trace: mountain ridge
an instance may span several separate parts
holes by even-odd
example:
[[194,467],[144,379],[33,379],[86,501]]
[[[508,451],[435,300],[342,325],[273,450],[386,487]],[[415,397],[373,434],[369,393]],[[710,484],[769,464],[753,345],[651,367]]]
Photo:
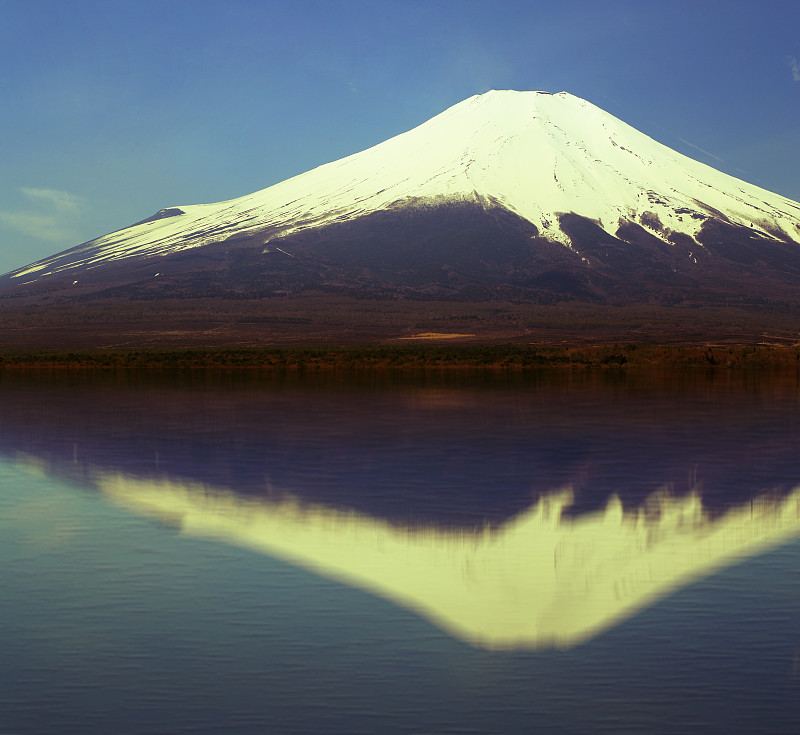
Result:
[[728,297],[795,299],[800,277],[800,205],[679,154],[586,101],[569,94],[496,90],[462,101],[411,130],[369,148],[248,195],[220,203],[168,206],[146,219],[0,277],[0,293],[57,293],[63,297],[101,293],[114,297],[282,295],[318,290],[383,297],[566,300],[675,303]]

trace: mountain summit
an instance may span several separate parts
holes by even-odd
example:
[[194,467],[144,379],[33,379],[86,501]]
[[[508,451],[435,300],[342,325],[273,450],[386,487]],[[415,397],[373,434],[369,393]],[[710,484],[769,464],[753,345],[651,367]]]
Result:
[[669,149],[588,102],[566,93],[494,91],[471,97],[413,129],[366,150],[312,170],[255,193],[221,203],[167,207],[147,219],[0,277],[0,290],[18,294],[50,292],[147,297],[287,294],[323,290],[359,295],[440,298],[524,298],[536,301],[572,300],[625,302],[648,301],[665,302],[770,299],[797,301],[800,295],[800,204],[720,172]]

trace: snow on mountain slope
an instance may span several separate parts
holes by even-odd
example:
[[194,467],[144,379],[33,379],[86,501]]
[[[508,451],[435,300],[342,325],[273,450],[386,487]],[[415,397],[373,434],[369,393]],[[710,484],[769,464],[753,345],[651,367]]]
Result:
[[543,237],[572,248],[571,238],[559,227],[559,214],[573,212],[595,221],[612,236],[625,219],[645,225],[653,235],[668,243],[669,232],[696,237],[704,220],[713,217],[752,229],[762,238],[800,241],[800,204],[720,172],[669,149],[588,102],[566,93],[494,91],[467,99],[412,130],[359,153],[322,166],[255,193],[225,202],[167,208],[146,220],[7,274],[18,283],[32,282],[44,276],[95,267],[130,257],[160,256],[225,240],[231,236],[262,232],[265,240],[407,204],[416,206],[452,200],[467,200],[505,207],[535,225]]

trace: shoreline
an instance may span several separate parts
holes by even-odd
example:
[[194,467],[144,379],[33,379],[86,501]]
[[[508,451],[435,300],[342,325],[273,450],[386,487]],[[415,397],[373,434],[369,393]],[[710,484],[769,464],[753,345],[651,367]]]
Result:
[[160,347],[136,348],[32,349],[0,348],[0,370],[41,369],[228,369],[301,370],[344,369],[348,370],[471,369],[529,370],[539,368],[582,369],[627,369],[645,367],[700,368],[726,370],[748,368],[800,368],[800,346],[784,346],[768,344],[750,346],[646,344],[634,343],[555,347],[515,344],[491,344],[479,345],[429,344],[365,345],[305,345],[265,347]]

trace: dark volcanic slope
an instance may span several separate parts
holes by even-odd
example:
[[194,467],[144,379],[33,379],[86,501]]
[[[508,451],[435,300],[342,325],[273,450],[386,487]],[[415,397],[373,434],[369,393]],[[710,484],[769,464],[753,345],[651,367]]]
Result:
[[603,303],[744,303],[800,301],[800,246],[791,241],[763,237],[751,230],[718,219],[706,218],[698,236],[701,246],[681,233],[669,235],[670,245],[652,232],[654,228],[623,220],[614,237],[587,218],[571,212],[560,216],[560,227],[570,238],[571,248],[544,238],[532,223],[499,206],[484,206],[471,202],[454,202],[445,204],[390,209],[270,240],[268,232],[258,232],[163,256],[116,261],[88,270],[76,279],[74,273],[54,276],[10,289],[10,296],[146,298],[259,297],[316,291],[365,297],[394,297],[468,300],[520,298],[541,304],[569,300]]

